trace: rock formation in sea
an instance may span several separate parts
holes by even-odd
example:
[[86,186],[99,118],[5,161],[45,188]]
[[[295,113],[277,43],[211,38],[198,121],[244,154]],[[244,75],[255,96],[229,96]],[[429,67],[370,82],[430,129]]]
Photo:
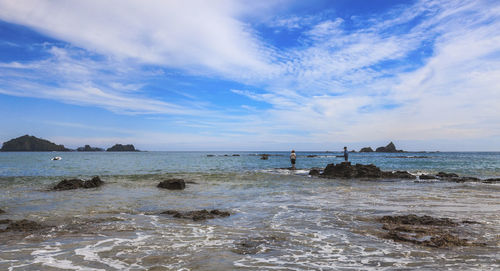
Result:
[[383,171],[379,168],[372,164],[368,165],[358,164],[353,165],[349,162],[344,162],[337,164],[328,164],[324,170],[323,173],[318,176],[328,178],[388,178],[411,179],[416,179],[416,176],[411,174],[406,171],[397,171],[393,172]]
[[217,209],[215,209],[210,211],[203,209],[204,210],[194,211],[185,211],[185,212],[173,210],[168,210],[161,213],[162,214],[172,215],[175,218],[191,219],[194,221],[198,221],[202,220],[218,218],[230,216],[230,213],[226,211],[221,211]]
[[403,150],[397,150],[393,142],[390,142],[387,146],[383,147],[380,147],[376,148],[375,152],[386,152],[390,153],[399,152],[403,152]]
[[0,210],[0,214],[5,213],[5,211],[1,209]]
[[161,182],[156,186],[159,188],[163,188],[171,190],[181,190],[185,189],[185,181],[182,179],[168,179]]
[[6,224],[7,226],[2,230],[0,230],[0,232],[7,232],[11,231],[22,232],[31,232],[40,230],[45,228],[49,228],[52,226],[43,225],[37,222],[29,220],[24,219],[22,220],[13,220],[8,219],[4,220],[0,220],[0,224]]
[[5,152],[8,151],[71,151],[63,146],[65,145],[58,145],[54,143],[47,140],[38,138],[34,136],[25,135],[20,137],[4,142],[2,147],[0,150]]
[[456,229],[461,224],[479,224],[478,222],[472,221],[468,221],[456,222],[448,218],[435,218],[427,215],[421,216],[410,214],[411,215],[391,216],[385,216],[378,219],[379,222],[384,223],[382,228],[388,232],[382,238],[390,239],[399,242],[404,242],[436,248],[442,248],[460,246],[483,246],[486,244],[470,241],[470,238],[462,238],[463,232]]
[[92,147],[89,145],[84,145],[86,146],[77,148],[77,151],[84,152],[91,152],[104,151],[104,149],[96,147]]
[[56,185],[51,189],[53,190],[69,190],[81,188],[93,188],[101,186],[104,182],[97,176],[96,176],[91,179],[86,181],[79,179],[65,179],[61,181]]
[[374,152],[374,150],[370,147],[366,147],[362,148],[359,152]]
[[106,151],[110,152],[114,152],[123,151],[128,152],[139,151],[135,149],[134,145],[130,144],[126,145],[119,144],[115,144],[115,145],[107,149]]

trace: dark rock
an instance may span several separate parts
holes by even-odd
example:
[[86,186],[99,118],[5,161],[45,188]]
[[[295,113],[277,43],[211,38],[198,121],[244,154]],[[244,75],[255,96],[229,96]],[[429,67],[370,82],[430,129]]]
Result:
[[182,179],[169,179],[161,182],[156,186],[159,188],[163,188],[171,190],[181,190],[185,189],[185,181]]
[[305,157],[311,158],[318,157],[318,155],[308,155]]
[[0,210],[0,214],[5,213],[5,211],[1,209]]
[[226,157],[230,155],[226,154],[224,156]]
[[399,152],[404,152],[401,150],[397,150],[393,142],[390,142],[387,146],[383,147],[379,147],[374,151],[379,152],[386,152],[390,153]]
[[447,178],[460,177],[457,174],[453,173],[451,173],[439,172],[436,176],[440,177],[441,178]]
[[381,170],[373,164],[367,165],[357,164],[352,166],[350,162],[343,162],[338,164],[330,164],[325,168],[323,173],[319,176],[329,178],[396,178],[411,179],[415,179],[416,177],[405,171],[390,172],[386,172]]
[[124,145],[120,144],[116,144],[110,148],[109,148],[105,151],[112,152],[116,152],[120,151],[131,152],[137,151],[133,145],[132,144]]
[[233,154],[232,156],[236,157],[241,155],[237,154]]
[[427,215],[421,216],[410,214],[411,215],[391,216],[384,216],[378,220],[383,223],[395,224],[416,225],[423,225],[444,226],[455,226],[459,224],[448,218],[435,218]]
[[77,151],[85,152],[89,152],[104,151],[104,149],[95,147],[91,147],[90,145],[84,145],[86,146],[77,148]]
[[207,157],[214,157],[214,155],[210,154],[208,154]]
[[101,177],[95,176],[90,180],[84,181],[83,185],[81,186],[84,188],[93,188],[101,186],[104,182],[99,178]]
[[374,152],[374,150],[370,147],[365,147],[361,149],[360,152]]
[[53,187],[53,190],[70,190],[79,188],[83,187],[83,185],[84,181],[80,179],[65,179],[61,181],[60,181],[57,185]]
[[352,153],[356,153],[356,151],[354,150],[349,151]]
[[65,179],[61,181],[51,189],[54,190],[59,190],[57,191],[65,190],[69,190],[81,188],[93,188],[101,186],[104,182],[97,175],[90,180],[85,181],[80,179]]
[[38,138],[33,136],[26,135],[4,142],[2,147],[0,151],[71,151],[63,146],[65,145],[57,145],[47,140]]
[[217,209],[212,210],[210,211],[203,209],[204,210],[194,211],[190,211],[184,212],[173,210],[168,210],[161,213],[162,214],[172,215],[175,218],[192,219],[193,221],[197,221],[217,218],[230,216],[230,213],[226,211],[221,211]]
[[481,182],[485,183],[495,183],[500,182],[500,178],[488,178],[490,179],[486,179]]
[[446,181],[451,181],[459,183],[468,182],[477,182],[482,181],[478,178],[474,177],[455,177],[451,178],[445,178]]
[[320,174],[320,170],[318,169],[312,169],[309,171],[309,175],[314,176],[319,176]]
[[423,174],[419,176],[419,179],[424,180],[433,179],[437,179],[437,177],[433,175],[429,175]]
[[[473,243],[465,239],[459,237],[458,234],[452,232],[453,227],[455,227],[460,224],[448,218],[436,218],[429,216],[405,215],[401,216],[386,216],[379,218],[379,222],[384,223],[382,229],[389,231],[382,237],[396,241],[405,242],[431,247],[440,248],[459,246],[484,245],[479,243]],[[472,221],[462,222],[470,224]]]
[[269,156],[268,154],[262,154],[260,159],[263,160],[268,160]]
[[30,232],[39,230],[49,227],[30,220],[22,219],[24,220],[19,220],[15,221],[11,220],[6,220],[0,221],[1,222],[0,224],[8,224],[6,228],[2,231],[6,232],[9,231],[26,232]]

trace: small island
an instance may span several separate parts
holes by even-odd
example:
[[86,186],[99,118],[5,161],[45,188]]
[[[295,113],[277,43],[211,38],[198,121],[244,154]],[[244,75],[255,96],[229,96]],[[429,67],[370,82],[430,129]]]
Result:
[[5,152],[32,152],[55,151],[70,151],[70,149],[65,148],[64,145],[58,145],[54,143],[47,140],[28,135],[25,135],[20,137],[4,142],[2,147],[0,151]]
[[391,153],[402,152],[406,152],[402,150],[397,150],[396,147],[392,141],[386,146],[384,147],[377,147],[375,151],[370,147],[365,147],[360,150],[360,152],[380,152]]
[[115,144],[115,145],[111,147],[106,150],[108,152],[135,152],[140,150],[135,149],[134,145],[130,144],[126,145],[119,144]]
[[77,148],[77,151],[82,152],[95,152],[104,151],[104,149],[96,147],[92,147],[89,145],[84,145],[86,146]]

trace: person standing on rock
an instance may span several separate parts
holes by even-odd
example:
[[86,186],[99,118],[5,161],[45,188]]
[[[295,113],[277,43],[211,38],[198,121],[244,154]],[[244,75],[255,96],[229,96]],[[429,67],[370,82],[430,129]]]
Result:
[[296,169],[295,167],[296,159],[296,155],[294,150],[292,150],[290,156],[290,160],[292,165],[291,169]]
[[348,153],[346,145],[344,148],[344,157],[346,163],[348,160]]

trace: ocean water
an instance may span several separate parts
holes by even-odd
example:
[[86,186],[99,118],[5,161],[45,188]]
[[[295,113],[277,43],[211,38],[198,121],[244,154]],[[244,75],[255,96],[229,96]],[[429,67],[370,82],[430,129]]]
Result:
[[[496,270],[500,269],[500,184],[405,180],[351,180],[315,178],[307,174],[310,168],[341,162],[340,153],[298,152],[296,171],[286,170],[290,166],[287,152],[190,152],[70,153],[43,152],[39,153],[0,153],[0,209],[6,211],[0,219],[28,219],[55,227],[31,233],[15,232],[0,232],[0,270]],[[500,178],[500,153],[354,153],[349,156],[351,163],[374,164],[385,170],[406,170],[416,175],[442,171],[483,178]],[[474,220],[481,224],[460,225],[457,230],[476,241],[487,245],[446,248],[432,248],[384,239],[382,225],[376,219],[382,216],[404,214],[430,215],[436,217],[447,217],[457,221]],[[182,211],[216,209],[229,211],[232,216],[203,221],[179,219],[159,213],[170,209]],[[88,178],[99,175],[105,184],[99,188],[62,191],[48,191],[51,187],[64,178]],[[166,178],[182,178],[189,182],[183,191],[162,190],[155,186]],[[260,160],[260,153],[270,153],[269,160]],[[62,161],[51,161],[53,156],[62,156]]]

